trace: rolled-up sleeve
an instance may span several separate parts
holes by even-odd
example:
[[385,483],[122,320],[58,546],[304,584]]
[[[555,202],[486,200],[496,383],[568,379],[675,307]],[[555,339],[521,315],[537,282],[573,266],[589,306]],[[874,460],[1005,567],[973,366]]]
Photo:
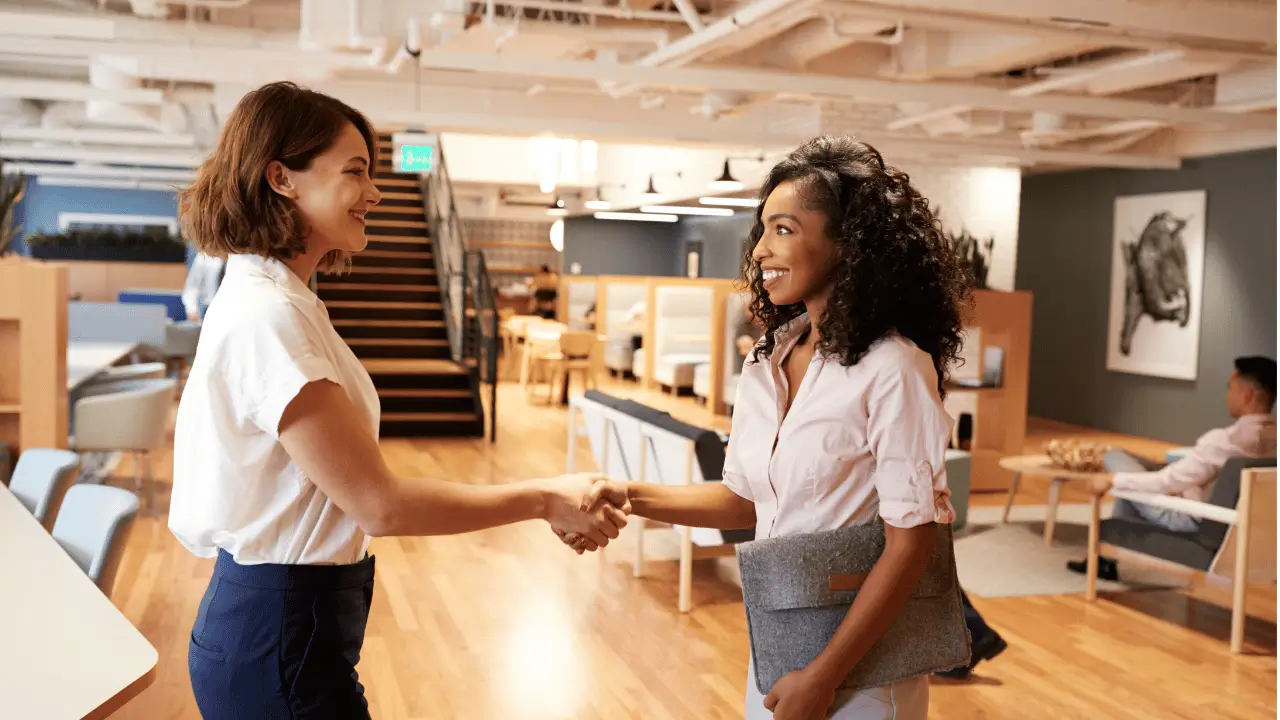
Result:
[[938,395],[932,366],[926,368],[919,362],[904,360],[879,373],[868,396],[868,438],[871,452],[876,461],[874,483],[879,499],[879,514],[885,523],[896,527],[909,528],[933,522],[950,524],[955,519],[946,478],[944,457],[952,428],[952,419],[946,412]]

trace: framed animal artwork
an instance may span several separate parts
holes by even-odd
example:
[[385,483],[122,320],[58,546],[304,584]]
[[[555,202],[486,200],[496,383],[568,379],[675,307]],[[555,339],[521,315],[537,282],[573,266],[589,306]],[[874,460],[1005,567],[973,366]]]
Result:
[[1107,352],[1107,370],[1194,381],[1197,375],[1205,249],[1206,194],[1204,190],[1119,197],[1115,200]]

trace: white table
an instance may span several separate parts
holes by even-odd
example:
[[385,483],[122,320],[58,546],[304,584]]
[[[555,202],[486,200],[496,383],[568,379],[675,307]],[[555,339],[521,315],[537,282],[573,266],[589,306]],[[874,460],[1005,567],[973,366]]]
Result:
[[67,346],[67,390],[73,390],[83,383],[115,363],[136,349],[137,343],[86,341],[70,341]]
[[105,717],[152,684],[158,659],[157,652],[9,491],[0,486],[0,649],[0,718],[36,718],[54,720]]

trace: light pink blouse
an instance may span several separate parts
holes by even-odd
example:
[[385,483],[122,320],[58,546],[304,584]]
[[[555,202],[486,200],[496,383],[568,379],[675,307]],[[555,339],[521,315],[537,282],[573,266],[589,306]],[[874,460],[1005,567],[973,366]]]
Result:
[[756,504],[756,539],[825,531],[874,522],[877,512],[885,523],[905,529],[931,522],[950,523],[955,519],[945,475],[944,457],[953,422],[938,397],[936,373],[929,355],[894,333],[875,344],[859,362],[848,368],[815,352],[790,410],[784,413],[788,384],[781,363],[810,322],[804,314],[777,332],[778,343],[769,362],[746,361],[739,381],[723,481],[730,490]]

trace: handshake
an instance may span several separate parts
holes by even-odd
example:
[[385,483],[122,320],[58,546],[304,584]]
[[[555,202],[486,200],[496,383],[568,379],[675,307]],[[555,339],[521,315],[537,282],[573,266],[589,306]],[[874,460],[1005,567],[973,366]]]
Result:
[[631,513],[631,505],[625,484],[610,481],[606,476],[595,473],[579,473],[546,480],[547,501],[545,506],[544,517],[561,540],[579,554],[605,547],[611,539],[616,539]]

